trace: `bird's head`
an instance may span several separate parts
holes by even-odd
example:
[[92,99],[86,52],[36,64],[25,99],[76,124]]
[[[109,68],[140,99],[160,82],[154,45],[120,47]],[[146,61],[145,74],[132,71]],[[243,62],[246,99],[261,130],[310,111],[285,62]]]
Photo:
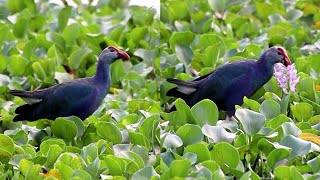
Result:
[[99,57],[99,61],[100,59],[102,60],[109,61],[110,64],[114,62],[115,60],[120,59],[127,60],[131,57],[125,52],[120,50],[113,46],[108,46],[110,47],[105,48],[102,52]]
[[281,47],[271,47],[263,53],[261,58],[267,61],[272,64],[281,63],[287,66],[291,64],[291,61],[288,56],[285,49]]

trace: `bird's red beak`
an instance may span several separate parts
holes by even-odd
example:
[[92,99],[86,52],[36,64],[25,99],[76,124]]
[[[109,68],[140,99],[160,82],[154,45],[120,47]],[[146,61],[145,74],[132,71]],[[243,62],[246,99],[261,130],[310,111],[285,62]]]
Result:
[[128,60],[130,57],[126,52],[119,50],[118,51],[118,57],[124,60]]
[[285,49],[284,49],[280,47],[276,49],[280,50],[278,51],[281,51],[284,56],[284,57],[281,63],[285,65],[287,67],[289,65],[291,65],[291,61],[288,56]]

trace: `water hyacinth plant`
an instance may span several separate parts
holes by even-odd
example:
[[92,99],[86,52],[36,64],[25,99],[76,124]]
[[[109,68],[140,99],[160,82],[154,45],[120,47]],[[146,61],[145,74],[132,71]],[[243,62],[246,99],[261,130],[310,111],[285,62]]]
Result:
[[294,64],[289,65],[286,67],[282,66],[284,65],[280,63],[276,63],[274,67],[275,67],[275,71],[274,75],[278,82],[278,85],[281,89],[282,87],[283,92],[287,94],[290,92],[296,93],[296,89],[295,88],[300,79],[301,78],[297,76],[297,71]]

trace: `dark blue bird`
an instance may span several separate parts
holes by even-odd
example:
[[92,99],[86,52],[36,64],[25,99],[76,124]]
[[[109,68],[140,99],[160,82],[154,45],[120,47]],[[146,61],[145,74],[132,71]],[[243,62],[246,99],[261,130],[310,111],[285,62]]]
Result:
[[93,77],[78,79],[56,85],[46,89],[32,91],[14,90],[9,91],[12,95],[19,96],[26,99],[31,99],[33,103],[20,106],[15,111],[18,115],[14,117],[13,121],[20,121],[25,120],[30,121],[34,121],[45,118],[53,120],[58,117],[77,116],[83,120],[92,114],[99,106],[109,91],[110,85],[110,66],[115,60],[120,59],[129,60],[129,55],[125,52],[118,49],[112,46],[110,46],[103,50],[99,57],[96,73]]
[[190,106],[191,106],[204,99],[209,99],[216,103],[220,110],[226,110],[227,115],[227,119],[234,115],[235,111],[235,105],[242,105],[244,96],[250,97],[261,87],[270,80],[274,72],[274,64],[281,63],[288,67],[291,63],[284,48],[278,47],[272,47],[264,52],[258,61],[249,59],[234,62],[223,65],[212,72],[208,74],[191,81],[184,81],[176,79],[168,79],[167,81],[178,86],[172,89],[167,92],[167,96],[172,96],[181,98]]

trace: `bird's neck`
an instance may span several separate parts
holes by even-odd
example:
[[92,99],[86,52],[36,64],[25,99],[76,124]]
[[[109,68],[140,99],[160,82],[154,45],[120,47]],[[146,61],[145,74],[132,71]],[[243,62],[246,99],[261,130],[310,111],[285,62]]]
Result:
[[268,62],[268,61],[269,60],[261,59],[257,61],[257,65],[259,70],[259,73],[256,75],[261,77],[262,78],[258,78],[261,80],[263,84],[270,80],[270,79],[272,76],[274,72],[274,64]]
[[99,60],[98,63],[96,73],[93,78],[94,78],[99,86],[107,93],[109,91],[110,85],[110,80],[111,82],[110,75],[110,64],[106,61]]

